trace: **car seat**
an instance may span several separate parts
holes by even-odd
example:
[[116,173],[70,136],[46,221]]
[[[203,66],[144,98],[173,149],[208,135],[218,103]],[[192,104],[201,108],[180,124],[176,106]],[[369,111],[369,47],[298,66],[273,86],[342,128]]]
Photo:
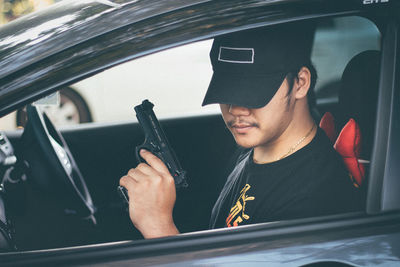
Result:
[[[320,126],[326,133],[333,143],[336,150],[342,157],[355,186],[360,187],[364,181],[369,164],[373,142],[377,104],[379,82],[380,64],[380,52],[375,50],[368,50],[358,54],[351,59],[343,72],[339,94],[339,106],[337,114],[325,113],[320,122]],[[339,133],[336,129],[341,129]]]

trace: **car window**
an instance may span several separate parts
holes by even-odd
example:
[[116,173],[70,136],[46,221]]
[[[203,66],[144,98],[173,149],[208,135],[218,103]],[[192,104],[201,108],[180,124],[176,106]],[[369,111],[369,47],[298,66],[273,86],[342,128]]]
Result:
[[[150,99],[155,105],[155,112],[159,118],[176,118],[219,113],[218,105],[200,106],[212,75],[212,69],[209,57],[212,40],[207,40],[170,49],[143,57],[117,66],[91,77],[62,89],[60,93],[60,105],[45,108],[56,126],[66,126],[81,123],[105,123],[131,121],[136,119],[132,108],[145,99]],[[353,16],[324,19],[318,23],[315,35],[312,56],[312,61],[317,70],[318,78],[315,90],[317,103],[321,105],[338,102],[338,90],[342,73],[347,63],[353,56],[362,51],[380,49],[380,34],[377,28],[372,22],[365,18]],[[26,116],[22,109],[1,119],[2,128],[8,130],[24,125]]]
[[118,66],[71,86],[75,90],[85,97],[92,111],[94,122],[114,122],[134,119],[133,106],[145,99],[151,100],[155,105],[155,111],[159,118],[176,117],[184,117],[208,113],[214,113],[218,110],[212,107],[203,109],[200,104],[211,79],[212,71],[208,57],[211,41],[204,41],[175,48],[141,58]]
[[[146,99],[150,99],[155,105],[155,111],[159,118],[184,117],[206,114],[216,114],[220,109],[215,106],[202,107],[201,104],[211,78],[212,70],[208,55],[213,40],[208,40],[171,49],[147,56],[122,64],[60,90],[60,105],[45,107],[55,125],[62,126],[88,122],[101,123],[119,122],[136,120],[133,107]],[[3,129],[11,129],[25,124],[25,111],[21,110],[1,119],[4,124]]]

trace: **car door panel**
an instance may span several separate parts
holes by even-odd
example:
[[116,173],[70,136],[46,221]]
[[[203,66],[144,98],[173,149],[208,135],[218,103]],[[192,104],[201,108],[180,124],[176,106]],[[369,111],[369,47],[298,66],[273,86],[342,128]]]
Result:
[[[225,177],[223,176],[226,171],[227,165],[236,146],[229,132],[225,127],[222,118],[218,115],[211,116],[164,120],[160,121],[171,145],[175,151],[183,167],[187,172],[189,187],[178,191],[178,196],[175,211],[175,216],[177,223],[185,231],[189,231],[207,228],[212,205],[216,199]],[[144,135],[139,123],[126,123],[101,126],[91,126],[67,130],[62,132],[83,174],[95,201],[99,206],[103,207],[116,202],[121,202],[116,190],[119,180],[131,168],[136,167],[137,163],[134,152],[136,146],[144,143]]]

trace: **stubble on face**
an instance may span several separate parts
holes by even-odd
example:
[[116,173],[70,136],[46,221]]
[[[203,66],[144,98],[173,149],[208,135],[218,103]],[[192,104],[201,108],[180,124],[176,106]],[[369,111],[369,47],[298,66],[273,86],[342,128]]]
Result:
[[[260,146],[268,146],[276,141],[290,122],[292,103],[288,103],[290,97],[287,95],[288,89],[287,81],[285,80],[269,103],[262,107],[257,109],[253,109],[242,107],[238,107],[239,110],[231,110],[231,106],[222,104],[221,106],[221,110],[225,123],[235,139],[236,143],[241,146],[247,148],[252,148]],[[243,111],[241,114],[240,110]]]

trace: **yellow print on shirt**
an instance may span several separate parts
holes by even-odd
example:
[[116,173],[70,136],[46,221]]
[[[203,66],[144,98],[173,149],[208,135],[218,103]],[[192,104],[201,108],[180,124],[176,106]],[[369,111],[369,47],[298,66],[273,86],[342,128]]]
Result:
[[247,201],[254,200],[255,198],[256,197],[246,195],[247,191],[252,187],[248,184],[246,184],[242,190],[240,192],[239,198],[237,199],[236,204],[232,207],[228,216],[226,220],[226,225],[229,227],[238,226],[244,219],[247,220],[251,218],[245,213],[246,200]]

